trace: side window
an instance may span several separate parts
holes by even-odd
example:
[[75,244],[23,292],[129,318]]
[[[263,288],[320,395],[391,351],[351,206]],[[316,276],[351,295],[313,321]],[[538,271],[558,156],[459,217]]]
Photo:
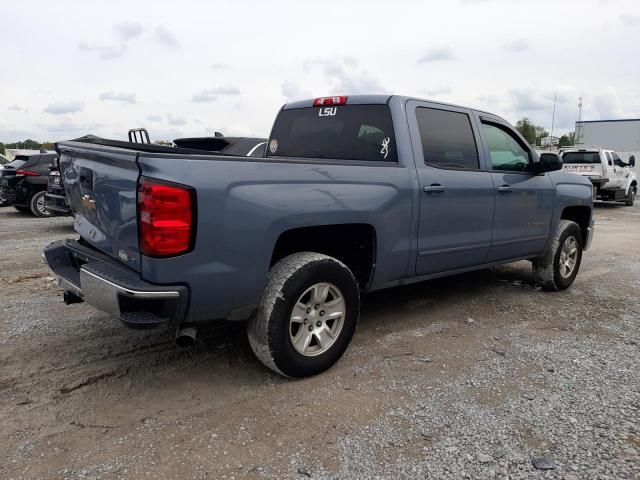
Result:
[[531,156],[530,152],[513,133],[501,126],[487,123],[483,123],[483,128],[489,149],[493,170],[521,172],[529,172],[532,168]]
[[611,153],[607,151],[606,154],[607,160],[607,164],[608,166],[612,166],[613,165]]
[[417,107],[416,116],[422,144],[424,160],[426,164],[434,167],[446,169],[479,169],[479,161],[476,143],[468,115],[461,113],[422,107]]
[[612,151],[612,156],[614,164],[619,167],[624,167],[625,165],[620,158],[617,153],[613,152]]

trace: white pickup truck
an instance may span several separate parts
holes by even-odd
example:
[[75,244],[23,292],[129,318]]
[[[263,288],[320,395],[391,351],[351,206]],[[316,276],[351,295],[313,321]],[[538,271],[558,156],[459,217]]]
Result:
[[619,155],[615,151],[603,149],[596,147],[566,149],[562,152],[563,170],[569,172],[588,177],[594,186],[594,199],[625,202],[627,206],[633,206],[637,192],[637,174],[631,170],[635,165],[635,157],[630,157],[628,164],[623,162]]

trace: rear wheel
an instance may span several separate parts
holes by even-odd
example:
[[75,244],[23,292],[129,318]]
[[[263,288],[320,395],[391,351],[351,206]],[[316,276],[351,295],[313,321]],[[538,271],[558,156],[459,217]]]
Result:
[[533,261],[533,270],[536,281],[546,290],[562,290],[568,288],[573,282],[578,273],[581,262],[583,245],[582,233],[577,223],[567,220],[560,220],[556,233],[546,253]]
[[45,191],[35,193],[31,198],[30,203],[30,210],[33,215],[37,217],[44,217],[53,216],[53,214],[46,209],[45,200]]
[[291,255],[279,261],[270,271],[259,309],[249,323],[248,332],[251,347],[260,361],[275,372],[287,377],[300,378],[316,374],[329,368],[340,359],[349,344],[354,333],[359,315],[360,304],[358,284],[350,270],[341,262],[331,257],[317,253],[305,252]]
[[633,206],[637,193],[637,185],[633,185],[629,187],[626,198],[625,203],[626,206]]

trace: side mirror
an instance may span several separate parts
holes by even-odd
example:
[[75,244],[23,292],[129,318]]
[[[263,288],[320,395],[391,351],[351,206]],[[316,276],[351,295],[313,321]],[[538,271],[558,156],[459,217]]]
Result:
[[630,156],[628,163],[629,166],[633,168],[634,166],[635,168],[635,156],[631,155],[633,156]]
[[563,163],[561,159],[557,154],[549,153],[545,153],[540,155],[540,165],[539,170],[542,172],[549,172],[553,171],[562,170],[563,166]]

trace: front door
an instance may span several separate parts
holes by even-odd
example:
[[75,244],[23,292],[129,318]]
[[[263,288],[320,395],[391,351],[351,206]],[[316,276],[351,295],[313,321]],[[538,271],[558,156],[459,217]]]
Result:
[[535,173],[533,153],[524,140],[509,126],[501,122],[482,119],[483,141],[486,154],[490,160],[495,194],[495,210],[493,224],[492,244],[488,260],[493,261],[521,257],[539,253],[544,249],[549,236],[553,210],[554,187],[547,173]]
[[419,194],[420,213],[418,235],[418,255],[416,263],[416,275],[425,275],[454,270],[485,263],[490,246],[494,202],[493,185],[490,173],[484,170],[484,155],[478,148],[478,129],[469,110],[424,102],[412,101],[407,104],[414,155],[420,187]]
[[611,152],[612,161],[613,165],[613,174],[611,180],[613,185],[617,188],[623,188],[626,178],[628,174],[628,170],[626,166],[619,156],[616,152]]

